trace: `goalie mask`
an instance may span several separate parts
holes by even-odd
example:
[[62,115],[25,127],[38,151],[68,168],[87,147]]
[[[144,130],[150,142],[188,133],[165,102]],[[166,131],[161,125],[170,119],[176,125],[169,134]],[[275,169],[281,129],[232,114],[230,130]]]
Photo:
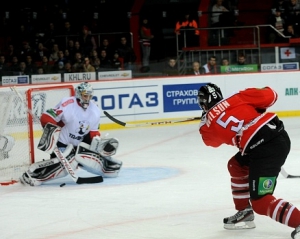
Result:
[[80,83],[75,89],[76,98],[78,99],[80,104],[83,109],[87,109],[87,108],[89,105],[90,101],[92,98],[93,94],[93,90],[92,86],[88,83],[86,82],[82,82],[84,83]]
[[199,91],[198,92],[198,103],[201,108],[206,112],[216,104],[223,99],[222,93],[220,89],[217,85],[210,83],[207,84],[207,85],[200,87]]

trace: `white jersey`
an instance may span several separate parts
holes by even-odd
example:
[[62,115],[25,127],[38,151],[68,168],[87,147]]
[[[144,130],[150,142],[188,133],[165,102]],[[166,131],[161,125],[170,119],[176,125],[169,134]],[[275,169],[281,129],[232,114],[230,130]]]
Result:
[[67,145],[71,143],[72,145],[77,146],[83,139],[85,135],[92,131],[99,131],[100,119],[100,111],[98,107],[94,102],[90,101],[88,108],[84,110],[80,105],[78,105],[76,97],[64,97],[53,109],[49,109],[44,113],[51,117],[57,122],[63,121],[64,125],[61,130],[58,141],[62,143]]

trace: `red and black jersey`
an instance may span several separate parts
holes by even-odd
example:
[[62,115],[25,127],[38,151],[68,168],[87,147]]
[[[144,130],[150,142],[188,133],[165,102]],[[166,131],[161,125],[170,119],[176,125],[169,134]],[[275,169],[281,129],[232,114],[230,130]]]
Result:
[[241,91],[219,102],[210,109],[202,119],[199,130],[200,133],[204,142],[207,146],[218,147],[223,144],[237,146],[243,154],[249,142],[260,128],[266,124],[277,115],[274,113],[259,113],[261,109],[262,111],[273,105],[277,99],[277,93],[269,87],[266,87],[261,89],[255,88],[249,88]]

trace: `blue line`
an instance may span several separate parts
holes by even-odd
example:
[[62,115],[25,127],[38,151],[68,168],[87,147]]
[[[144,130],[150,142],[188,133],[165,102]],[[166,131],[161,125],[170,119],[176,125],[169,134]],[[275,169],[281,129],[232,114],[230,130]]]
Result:
[[117,89],[132,88],[140,88],[151,87],[155,87],[153,86],[157,87],[159,85],[149,85],[147,86],[135,86],[125,87],[121,87],[107,88],[94,88],[94,90],[102,90],[113,89]]

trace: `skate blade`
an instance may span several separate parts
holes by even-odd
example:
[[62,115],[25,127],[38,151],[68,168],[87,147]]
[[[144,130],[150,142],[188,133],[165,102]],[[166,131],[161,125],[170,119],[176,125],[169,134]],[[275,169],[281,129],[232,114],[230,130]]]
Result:
[[256,227],[255,223],[253,222],[255,221],[245,221],[247,222],[242,222],[234,224],[224,224],[224,228],[228,230],[235,230],[248,229],[252,229]]

